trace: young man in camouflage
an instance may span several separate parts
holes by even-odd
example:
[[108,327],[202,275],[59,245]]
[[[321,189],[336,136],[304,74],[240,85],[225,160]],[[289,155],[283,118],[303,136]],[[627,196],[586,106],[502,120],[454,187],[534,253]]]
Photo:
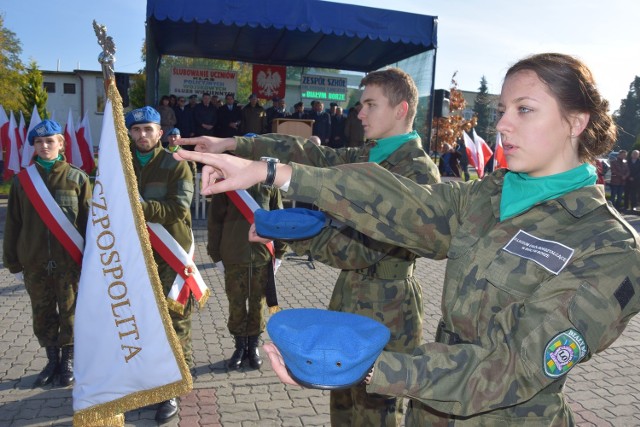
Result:
[[[192,244],[191,220],[190,207],[194,190],[193,176],[188,163],[175,161],[171,155],[164,150],[160,142],[162,134],[160,126],[160,114],[154,109],[148,106],[129,112],[126,116],[125,120],[132,142],[131,146],[133,165],[142,199],[142,208],[146,221],[161,224],[183,249],[188,252]],[[191,326],[192,298],[189,299],[182,314],[169,310],[173,326],[181,344],[187,366],[192,367]],[[165,295],[168,295],[177,272],[154,250],[154,256]],[[178,414],[178,400],[174,398],[160,404],[156,413],[156,420],[163,422]]]
[[44,191],[49,190],[51,207],[43,197],[46,208],[37,208],[23,183],[27,169],[14,178],[9,195],[3,245],[3,263],[20,281],[24,281],[32,306],[34,332],[40,345],[46,349],[48,363],[36,379],[34,386],[40,387],[51,383],[58,373],[60,385],[67,386],[73,383],[73,337],[74,317],[81,266],[51,230],[51,224],[45,220],[47,211],[61,210],[80,237],[84,238],[91,199],[91,186],[87,174],[65,161],[63,154],[65,141],[59,124],[50,120],[44,120],[29,132],[28,141],[35,149],[34,165],[29,168],[40,176]]
[[[438,169],[423,149],[421,139],[412,128],[417,106],[418,92],[411,76],[398,69],[371,72],[361,81],[364,91],[361,97],[362,107],[359,113],[368,143],[361,147],[335,149],[316,145],[299,137],[271,134],[253,138],[240,137],[225,139],[198,138],[183,140],[196,145],[196,151],[215,152],[233,151],[237,156],[253,159],[269,156],[278,157],[282,163],[293,162],[324,167],[350,163],[375,162],[392,172],[406,177],[420,184],[431,184],[439,181]],[[317,236],[307,241],[289,244],[298,253],[310,253],[315,259],[342,270],[337,280],[329,306],[331,310],[358,313],[382,322],[391,329],[391,339],[386,349],[410,354],[422,341],[422,290],[413,273],[416,256],[407,250],[372,240],[347,227],[325,229]],[[403,410],[402,399],[367,394],[363,385],[344,390],[331,391],[331,420],[333,425],[378,425],[392,426],[399,425]]]

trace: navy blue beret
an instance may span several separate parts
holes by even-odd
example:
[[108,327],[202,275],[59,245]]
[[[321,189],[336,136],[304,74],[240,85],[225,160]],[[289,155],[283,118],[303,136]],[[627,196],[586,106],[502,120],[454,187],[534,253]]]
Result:
[[356,314],[318,309],[303,308],[284,310],[272,315],[267,325],[267,329],[270,337],[280,352],[291,377],[301,385],[312,388],[327,389],[335,389],[348,388],[361,383],[368,373],[390,338],[390,331],[385,325],[367,317]]
[[168,131],[167,135],[181,135],[180,130],[177,128],[173,128]]
[[153,123],[160,124],[160,115],[158,111],[153,108],[149,106],[145,106],[131,111],[126,114],[125,118],[125,122],[127,129],[131,129],[132,126],[138,124]]
[[320,211],[301,208],[289,208],[270,211],[258,209],[254,212],[256,231],[258,235],[265,238],[281,240],[301,240],[310,238],[318,234],[326,224],[326,217],[324,213]]
[[35,145],[34,144],[35,137],[43,137],[55,135],[62,134],[62,129],[60,125],[56,122],[52,120],[44,120],[39,123],[29,132],[28,137],[28,141],[31,146]]

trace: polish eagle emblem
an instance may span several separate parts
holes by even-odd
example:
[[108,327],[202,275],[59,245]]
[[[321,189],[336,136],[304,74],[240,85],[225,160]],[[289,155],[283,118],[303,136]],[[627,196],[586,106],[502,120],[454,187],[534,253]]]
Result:
[[266,98],[270,98],[279,92],[279,88],[282,83],[282,78],[279,72],[273,73],[269,67],[266,71],[260,71],[257,76],[257,82],[259,89],[259,93],[263,94]]

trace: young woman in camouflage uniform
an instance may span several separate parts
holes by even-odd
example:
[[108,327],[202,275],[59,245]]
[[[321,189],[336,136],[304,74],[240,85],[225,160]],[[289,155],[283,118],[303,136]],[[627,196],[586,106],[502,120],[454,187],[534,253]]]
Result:
[[[32,304],[33,328],[40,345],[46,349],[48,363],[36,379],[34,386],[38,387],[50,384],[59,373],[59,385],[67,386],[73,383],[73,338],[74,316],[80,272],[81,267],[53,234],[42,218],[42,212],[35,208],[17,176],[12,183],[9,196],[3,246],[4,266],[23,280]],[[66,162],[63,155],[65,142],[60,125],[54,121],[44,120],[29,133],[28,140],[35,150],[34,165],[55,201],[69,221],[84,238],[91,199],[91,188],[89,177],[81,170]]]
[[[608,113],[608,102],[600,97],[589,69],[575,58],[560,54],[538,54],[520,61],[508,70],[500,96],[498,130],[501,134],[510,170],[498,170],[482,180],[421,186],[374,165],[350,165],[329,169],[316,169],[298,165],[278,165],[275,185],[289,187],[287,196],[303,202],[313,201],[345,223],[379,240],[400,244],[422,256],[448,260],[442,299],[442,319],[435,341],[420,346],[410,355],[385,351],[378,357],[366,381],[368,393],[412,397],[405,425],[537,425],[566,426],[576,422],[562,391],[568,370],[610,346],[618,338],[631,318],[640,311],[640,236],[606,202],[603,186],[596,185],[595,157],[609,151],[616,138],[616,127]],[[227,156],[195,153],[191,156],[216,167],[203,171],[203,183],[224,175],[226,180],[202,190],[207,194],[251,185],[266,178],[266,166]],[[277,373],[284,382],[293,383],[274,346],[264,346]]]

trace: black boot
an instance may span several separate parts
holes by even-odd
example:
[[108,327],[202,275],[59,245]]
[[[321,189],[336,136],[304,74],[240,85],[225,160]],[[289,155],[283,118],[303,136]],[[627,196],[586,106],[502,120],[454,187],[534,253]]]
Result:
[[60,366],[59,373],[60,371],[59,380],[60,386],[66,387],[74,383],[73,360],[73,353],[74,349],[73,345],[62,347]]
[[48,360],[48,363],[38,376],[33,385],[35,387],[41,387],[45,385],[49,384],[53,381],[54,377],[58,370],[59,364],[59,351],[60,351],[59,347],[53,346],[46,346],[46,352]]
[[177,415],[179,410],[178,402],[177,398],[173,398],[166,401],[160,403],[156,411],[155,419],[160,423],[165,422]]
[[233,354],[229,360],[227,365],[228,369],[233,370],[239,369],[242,365],[242,361],[246,355],[247,337],[245,336],[235,336],[235,350]]
[[262,360],[258,349],[259,335],[254,336],[248,336],[248,355],[250,366],[254,369],[259,369],[262,364]]

